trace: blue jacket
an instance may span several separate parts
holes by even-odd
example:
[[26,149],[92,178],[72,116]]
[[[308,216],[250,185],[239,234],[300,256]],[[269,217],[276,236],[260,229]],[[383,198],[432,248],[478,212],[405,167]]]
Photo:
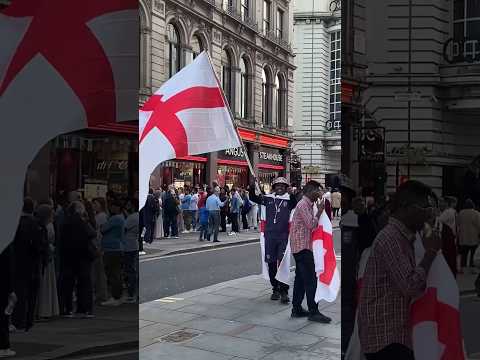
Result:
[[184,195],[184,196],[181,203],[181,209],[184,210],[189,210],[190,206],[191,195],[189,193],[188,195]]
[[123,237],[124,237],[125,220],[122,214],[117,214],[119,215],[114,215],[109,218],[107,223],[106,223],[101,227],[102,239],[102,246],[103,250],[107,252],[122,251],[123,247],[122,245],[124,241]]
[[199,220],[200,224],[204,225],[208,225],[208,221],[209,213],[205,206],[199,209]]

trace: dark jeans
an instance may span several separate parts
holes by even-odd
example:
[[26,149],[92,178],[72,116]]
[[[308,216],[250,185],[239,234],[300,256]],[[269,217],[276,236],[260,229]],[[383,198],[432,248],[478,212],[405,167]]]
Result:
[[284,294],[288,293],[289,287],[288,285],[281,282],[275,279],[277,273],[278,267],[277,263],[275,262],[273,263],[268,263],[268,266],[269,276],[273,291],[276,291],[282,294]]
[[237,213],[233,213],[231,214],[232,228],[232,232],[238,233],[239,231],[239,214]]
[[474,257],[477,247],[478,246],[474,246],[460,245],[461,263],[461,267],[466,267],[468,258],[470,259],[470,267],[474,267]]
[[247,213],[242,213],[242,217],[243,229],[248,230],[249,228],[249,226],[247,217]]
[[175,237],[173,236],[178,236],[178,231],[177,214],[167,213],[164,212],[164,236],[166,237],[170,236]]
[[183,218],[185,230],[189,231],[191,230],[192,220],[192,212],[189,210],[183,210]]
[[124,268],[126,273],[128,288],[127,286],[129,296],[132,297],[136,296],[138,293],[138,251],[130,251],[124,253]]
[[155,221],[152,221],[152,222],[145,224],[145,229],[146,229],[144,237],[144,241],[147,243],[151,244],[153,241],[155,237]]
[[117,300],[121,298],[122,294],[122,252],[118,251],[114,251],[110,252],[104,252],[104,260],[105,272],[112,297]]
[[0,350],[10,349],[9,330],[9,316],[5,315],[4,311],[8,303],[8,295],[2,292],[0,295]]
[[227,214],[221,212],[220,227],[221,225],[221,232],[226,232],[227,230],[226,225],[227,227]]
[[198,211],[194,210],[189,211],[191,212],[191,227],[193,231],[195,230],[197,226],[196,227],[197,223],[197,212]]
[[220,211],[209,211],[209,218],[208,231],[207,240],[211,241],[210,240],[212,233],[214,237],[213,241],[218,241],[218,237],[220,221]]
[[306,294],[309,313],[314,313],[318,312],[318,306],[315,300],[315,295],[317,283],[313,253],[309,250],[303,250],[294,255],[296,266],[292,304],[294,309],[299,309]]
[[76,313],[91,313],[93,309],[93,285],[91,276],[93,263],[91,261],[83,259],[72,259],[64,262],[63,273],[62,295],[63,303],[63,313],[69,313],[73,312],[73,293],[76,283],[77,306]]
[[414,355],[412,350],[403,345],[399,344],[391,344],[376,353],[365,354],[366,360],[415,360]]
[[200,233],[199,240],[200,238],[200,240],[209,238],[208,237],[208,224],[200,224],[200,229],[199,227]]

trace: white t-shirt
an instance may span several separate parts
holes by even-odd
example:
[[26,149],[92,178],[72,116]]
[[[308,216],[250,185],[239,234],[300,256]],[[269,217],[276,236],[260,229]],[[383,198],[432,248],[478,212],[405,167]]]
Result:
[[197,211],[198,209],[198,204],[199,196],[197,192],[196,194],[192,194],[191,197],[189,209],[191,211]]

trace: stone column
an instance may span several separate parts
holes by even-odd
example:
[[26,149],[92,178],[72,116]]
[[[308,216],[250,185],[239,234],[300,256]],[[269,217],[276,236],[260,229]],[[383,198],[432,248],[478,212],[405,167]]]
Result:
[[235,118],[240,118],[240,97],[241,93],[240,89],[241,83],[241,77],[240,68],[238,67],[232,67],[231,72],[232,72],[231,81],[232,81],[231,88],[231,107],[230,105],[233,115],[234,113]]
[[206,165],[206,179],[207,185],[211,185],[213,181],[216,181],[217,179],[218,174],[217,169],[218,169],[217,164],[218,156],[217,152],[213,152],[208,154],[208,161]]

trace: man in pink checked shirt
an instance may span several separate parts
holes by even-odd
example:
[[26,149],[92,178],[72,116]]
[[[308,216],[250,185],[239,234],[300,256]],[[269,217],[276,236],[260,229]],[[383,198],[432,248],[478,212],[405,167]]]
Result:
[[[315,181],[309,181],[305,186],[303,190],[303,197],[297,205],[292,219],[290,236],[291,250],[295,259],[296,265],[291,317],[308,317],[308,320],[321,323],[330,323],[331,319],[319,312],[317,303],[315,301],[315,295],[317,283],[317,279],[315,269],[314,257],[312,249],[312,232],[318,225],[320,216],[324,210],[324,202],[317,202],[322,195],[321,184]],[[302,303],[306,293],[307,298],[308,312],[302,308]],[[314,214],[314,206],[317,206],[318,212]]]

